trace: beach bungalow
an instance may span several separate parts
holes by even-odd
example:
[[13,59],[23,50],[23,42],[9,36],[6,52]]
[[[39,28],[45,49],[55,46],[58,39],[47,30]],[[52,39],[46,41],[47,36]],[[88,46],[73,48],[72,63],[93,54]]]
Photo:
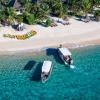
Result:
[[21,13],[23,9],[22,5],[17,1],[19,0],[11,0],[9,4],[10,7],[14,7],[16,11],[17,14],[21,14]]

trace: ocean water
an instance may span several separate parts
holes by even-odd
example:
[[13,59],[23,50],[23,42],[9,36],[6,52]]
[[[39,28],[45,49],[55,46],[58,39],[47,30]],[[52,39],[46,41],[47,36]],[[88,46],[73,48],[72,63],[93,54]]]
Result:
[[[30,53],[16,54],[0,56],[0,100],[100,100],[100,46],[91,46],[89,47],[79,48],[71,50],[74,61],[75,68],[74,69],[70,69],[70,68],[65,66],[58,56],[55,49],[50,48],[45,51],[41,53]],[[41,83],[40,79],[41,63],[45,60],[51,60],[53,63],[53,69],[51,75],[49,79],[45,84]]]

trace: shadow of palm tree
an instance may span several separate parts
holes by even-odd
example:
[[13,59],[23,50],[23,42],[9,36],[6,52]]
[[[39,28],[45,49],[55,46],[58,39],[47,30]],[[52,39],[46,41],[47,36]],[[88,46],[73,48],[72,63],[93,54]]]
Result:
[[42,64],[44,63],[40,62],[36,67],[36,68],[31,78],[29,79],[32,81],[40,81],[41,77]]
[[25,65],[24,70],[31,70],[32,68],[36,63],[37,62],[32,60],[30,61]]
[[58,53],[57,49],[53,48],[50,48],[46,49],[46,55],[49,56],[53,55],[56,62],[62,64],[63,63],[58,54]]

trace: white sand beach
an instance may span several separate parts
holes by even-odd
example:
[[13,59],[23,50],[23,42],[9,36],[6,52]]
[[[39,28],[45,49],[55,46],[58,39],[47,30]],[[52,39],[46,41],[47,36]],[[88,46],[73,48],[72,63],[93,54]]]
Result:
[[[59,22],[57,27],[44,27],[40,25],[25,25],[26,30],[25,28],[23,31],[17,31],[15,30],[11,27],[5,26],[7,27],[0,27],[0,50],[1,52],[8,51],[17,51],[33,49],[44,48],[54,46],[56,46],[60,44],[65,44],[69,46],[82,45],[96,44],[100,44],[100,22],[92,21],[88,22],[90,23],[85,23],[81,21],[79,21],[74,18],[70,18],[70,25],[65,25],[65,26],[60,23]],[[5,38],[4,39],[3,34],[14,34],[16,35],[21,34],[19,35],[24,34],[30,31],[33,30],[37,32],[37,34],[31,38],[26,40],[22,40],[12,39]]]

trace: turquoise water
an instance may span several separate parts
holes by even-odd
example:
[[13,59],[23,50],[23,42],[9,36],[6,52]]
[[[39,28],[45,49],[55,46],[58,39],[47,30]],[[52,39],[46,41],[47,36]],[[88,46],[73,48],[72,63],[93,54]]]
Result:
[[[72,50],[71,50],[73,55],[74,63],[76,67],[75,69],[71,69],[65,66],[62,62],[57,55],[56,51],[52,49],[47,49],[46,52],[39,53],[33,54],[34,53],[28,54],[17,54],[19,55],[14,54],[7,56],[8,55],[2,56],[0,56],[0,100],[100,100],[100,46],[93,46],[89,47],[80,48]],[[48,81],[44,84],[43,84],[39,81],[40,77],[39,78],[40,74],[41,62],[44,60],[52,60],[53,62],[53,68],[52,73]]]

